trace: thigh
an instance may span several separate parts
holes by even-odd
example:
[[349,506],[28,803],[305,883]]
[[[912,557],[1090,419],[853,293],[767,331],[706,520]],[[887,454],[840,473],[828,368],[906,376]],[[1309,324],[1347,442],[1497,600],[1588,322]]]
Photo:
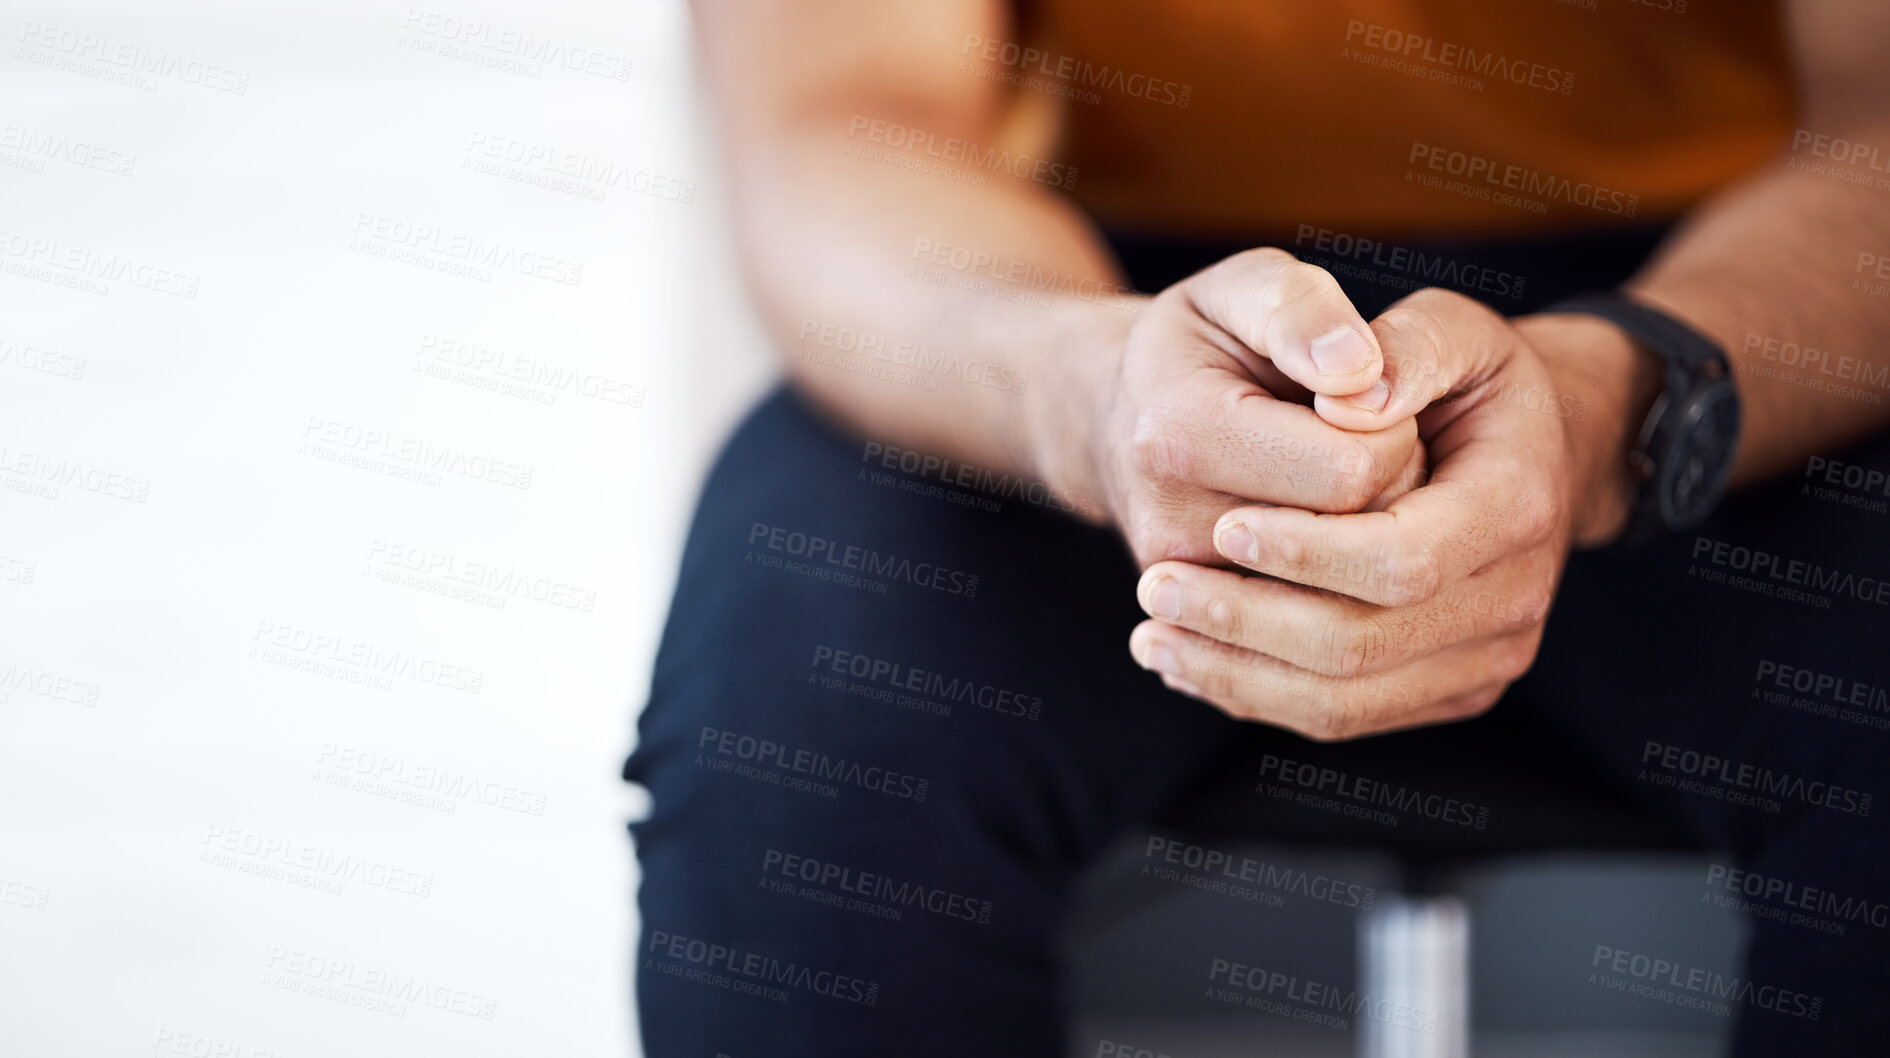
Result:
[[1563,732],[1569,751],[1587,757],[1597,778],[1638,799],[1648,810],[1681,820],[1719,852],[1689,906],[1666,909],[1676,915],[1739,915],[1751,925],[1752,941],[1741,979],[1751,986],[1726,1003],[1739,1021],[1738,1053],[1861,1053],[1890,1034],[1890,1008],[1881,1001],[1890,983],[1890,832],[1880,800],[1890,789],[1890,547],[1890,502],[1826,477],[1828,465],[1890,469],[1890,438],[1877,438],[1768,487],[1733,498],[1700,530],[1636,555],[1579,555],[1568,567],[1536,667],[1502,706],[1529,709]]
[[778,394],[746,421],[712,474],[692,528],[635,753],[625,772],[652,792],[651,814],[636,826],[645,931],[637,959],[644,1031],[652,1054],[1049,1054],[1059,1045],[1052,943],[1069,882],[1116,834],[1172,797],[1185,779],[1227,753],[1238,726],[1203,705],[1168,692],[1128,657],[1136,571],[1114,534],[1088,529],[1045,505],[1040,490],[966,468],[913,464],[826,430],[792,396]]
[[[1751,851],[1809,819],[1828,821],[1861,836],[1876,828],[1871,794],[1882,792],[1884,751],[1890,740],[1890,564],[1890,514],[1816,500],[1803,478],[1791,478],[1734,498],[1700,529],[1633,554],[1576,555],[1564,576],[1536,666],[1511,692],[1511,699],[1567,733],[1576,751],[1644,801],[1684,818],[1721,848]],[[1890,438],[1878,438],[1839,457],[1890,468]]]

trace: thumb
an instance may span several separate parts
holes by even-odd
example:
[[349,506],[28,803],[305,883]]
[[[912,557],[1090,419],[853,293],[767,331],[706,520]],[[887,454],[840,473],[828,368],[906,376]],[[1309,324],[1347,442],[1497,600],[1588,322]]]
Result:
[[1383,372],[1375,391],[1344,396],[1316,394],[1313,406],[1318,415],[1332,426],[1359,431],[1379,431],[1412,417],[1432,403],[1481,377],[1498,360],[1494,352],[1510,325],[1497,313],[1467,297],[1433,287],[1415,292],[1391,306],[1370,325],[1383,353]]
[[1291,381],[1316,394],[1348,394],[1370,389],[1379,380],[1382,358],[1377,337],[1329,273],[1276,248],[1263,248],[1232,255],[1187,281],[1189,302],[1210,322],[1237,340],[1244,349],[1237,351],[1251,371],[1265,360]]

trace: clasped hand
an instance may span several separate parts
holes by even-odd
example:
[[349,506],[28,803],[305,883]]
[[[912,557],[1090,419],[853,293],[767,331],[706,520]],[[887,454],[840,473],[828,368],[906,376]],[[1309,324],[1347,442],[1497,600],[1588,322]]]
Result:
[[1230,257],[1151,300],[1127,336],[1116,379],[1102,391],[1092,479],[1144,571],[1137,594],[1149,618],[1130,635],[1131,655],[1173,688],[1241,717],[1329,741],[1473,716],[1489,708],[1532,663],[1570,543],[1571,423],[1541,405],[1554,384],[1543,359],[1512,323],[1470,299],[1434,288],[1413,293],[1367,324],[1327,272],[1269,248]]

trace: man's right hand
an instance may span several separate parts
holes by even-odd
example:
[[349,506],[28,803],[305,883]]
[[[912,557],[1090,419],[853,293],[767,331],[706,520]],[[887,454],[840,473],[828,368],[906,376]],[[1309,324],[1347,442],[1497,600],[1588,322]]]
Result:
[[[1069,374],[1039,391],[1058,406],[1039,410],[1039,462],[1054,487],[1099,499],[1103,512],[1120,528],[1141,568],[1166,559],[1225,566],[1211,539],[1216,521],[1230,508],[1258,502],[1337,514],[1376,508],[1418,483],[1424,469],[1413,413],[1429,401],[1422,365],[1386,364],[1377,339],[1330,274],[1279,249],[1256,249],[1230,257],[1146,300],[1136,320],[1105,354],[1067,357]],[[1315,414],[1311,398],[1323,409],[1352,428],[1340,429]]]

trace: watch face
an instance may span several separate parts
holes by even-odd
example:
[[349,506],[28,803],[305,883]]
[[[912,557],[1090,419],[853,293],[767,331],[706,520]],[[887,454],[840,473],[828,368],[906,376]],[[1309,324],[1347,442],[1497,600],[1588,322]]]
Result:
[[1695,527],[1711,512],[1724,492],[1739,428],[1739,406],[1733,386],[1725,380],[1712,380],[1694,388],[1678,411],[1676,428],[1661,461],[1660,498],[1662,519],[1671,530],[1682,531]]

